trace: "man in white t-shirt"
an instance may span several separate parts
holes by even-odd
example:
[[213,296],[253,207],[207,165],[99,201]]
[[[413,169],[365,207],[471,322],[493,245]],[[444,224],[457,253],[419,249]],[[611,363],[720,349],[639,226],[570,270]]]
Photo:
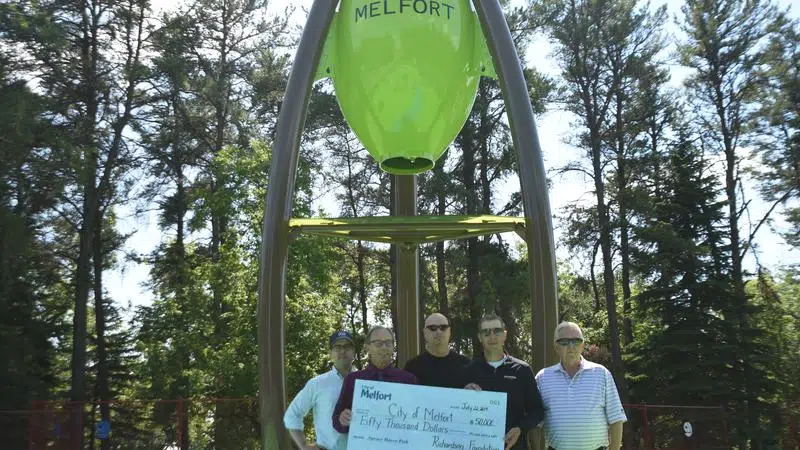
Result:
[[555,346],[560,359],[559,363],[541,370],[536,374],[536,381],[545,406],[545,415],[544,426],[548,448],[556,450],[591,450],[600,449],[619,450],[622,442],[623,423],[627,420],[612,374],[604,366],[585,360],[582,356],[584,340],[580,326],[571,322],[563,322],[557,326],[554,335]]
[[[332,425],[331,418],[336,403],[340,393],[344,377],[352,372],[352,365],[355,355],[353,336],[347,331],[337,331],[330,336],[330,355],[333,365],[331,370],[309,380],[305,386],[294,398],[287,409],[284,416],[284,424],[295,444],[302,450],[346,450],[347,436],[336,431]],[[313,409],[314,428],[316,436],[316,444],[308,443],[304,431],[303,418]]]

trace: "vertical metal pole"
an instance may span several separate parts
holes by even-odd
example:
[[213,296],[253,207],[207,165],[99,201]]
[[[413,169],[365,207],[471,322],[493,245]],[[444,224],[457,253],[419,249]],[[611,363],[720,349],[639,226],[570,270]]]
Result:
[[179,450],[187,450],[184,445],[183,439],[184,433],[184,416],[184,402],[183,398],[178,398],[176,405],[177,410],[176,413],[176,418],[177,424],[176,431],[176,439]]
[[[723,421],[724,429],[725,445],[727,448],[731,448],[727,420],[728,415],[727,410],[723,405],[721,409],[724,414],[723,417],[724,417]],[[797,422],[795,421],[793,426],[795,431],[794,436],[795,443],[797,443],[799,437],[797,431]]]
[[[420,327],[419,280],[419,253],[417,245],[410,246],[401,243],[396,245],[397,301],[398,330],[396,330],[397,337],[398,367],[403,367],[408,360],[419,353],[420,347],[419,331]],[[395,206],[394,210],[396,216],[415,216],[417,212],[417,180],[415,175],[395,175],[395,195],[393,199]]]
[[38,424],[39,417],[38,409],[38,405],[39,401],[33,400],[31,403],[31,409],[28,414],[28,450],[34,450],[35,446],[35,440],[34,435],[35,423]]
[[285,305],[285,279],[288,238],[288,225],[291,215],[299,146],[314,78],[328,31],[338,0],[314,0],[298,47],[277,123],[277,132],[273,150],[268,191],[266,195],[262,233],[258,307],[259,389],[260,430],[263,450],[290,449],[292,444],[282,422],[285,405],[284,350],[284,333],[283,320]]
[[649,428],[649,420],[648,416],[647,405],[643,403],[642,406],[642,413],[644,425],[644,431],[645,449],[652,450],[653,446],[652,439]]
[[517,153],[526,224],[525,230],[529,261],[532,319],[533,360],[531,364],[534,372],[559,360],[552,345],[552,336],[558,317],[557,304],[557,278],[552,224],[544,165],[528,91],[518,56],[504,15],[498,0],[477,0],[473,3],[486,38],[503,93],[514,144]]
[[[473,4],[480,21],[503,93],[513,140],[517,153],[524,211],[526,219],[525,233],[528,249],[530,290],[531,294],[533,359],[530,363],[534,372],[556,362],[558,358],[551,343],[552,335],[558,320],[557,277],[552,222],[543,159],[527,88],[522,69],[506,20],[498,0],[474,0]],[[529,434],[534,449],[543,449],[545,445],[543,433],[534,432]]]

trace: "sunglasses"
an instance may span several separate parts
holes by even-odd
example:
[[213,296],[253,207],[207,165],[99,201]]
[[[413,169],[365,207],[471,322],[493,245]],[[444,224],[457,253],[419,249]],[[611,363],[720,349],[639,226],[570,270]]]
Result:
[[332,350],[338,351],[342,351],[353,350],[355,346],[349,344],[341,345],[337,344],[337,345],[332,346]]
[[503,333],[505,331],[503,327],[500,327],[496,328],[487,328],[479,330],[484,337],[487,337],[493,334],[495,335],[499,335]]
[[429,325],[425,326],[425,328],[432,332],[439,331],[445,331],[451,326],[448,324],[443,324],[441,325]]
[[370,341],[370,344],[378,348],[382,348],[385,347],[390,348],[394,345],[394,341],[390,339],[388,340],[374,340]]
[[560,345],[565,347],[570,346],[576,346],[584,342],[583,339],[577,338],[562,338],[564,339],[560,339],[556,340],[556,343]]

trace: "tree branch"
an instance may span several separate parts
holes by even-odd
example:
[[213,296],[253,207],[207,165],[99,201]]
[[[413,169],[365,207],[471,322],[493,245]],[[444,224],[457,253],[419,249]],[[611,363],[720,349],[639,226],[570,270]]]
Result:
[[767,221],[777,205],[785,202],[794,193],[795,188],[790,189],[782,196],[774,202],[770,208],[765,214],[750,234],[748,238],[747,242],[742,251],[741,256],[743,258],[747,252],[752,246],[753,241],[758,231],[763,224]]

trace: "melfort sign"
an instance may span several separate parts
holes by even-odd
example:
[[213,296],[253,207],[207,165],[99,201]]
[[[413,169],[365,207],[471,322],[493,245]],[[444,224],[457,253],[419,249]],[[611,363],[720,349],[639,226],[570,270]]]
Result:
[[443,1],[431,0],[384,0],[369,2],[359,7],[355,6],[355,22],[372,18],[384,15],[403,14],[417,14],[441,17],[450,20],[456,7]]
[[471,6],[472,0],[341,0],[325,44],[319,75],[331,78],[342,113],[359,140],[386,172],[401,175],[412,175],[430,170],[436,161],[457,136],[472,108],[480,77],[493,75],[492,61],[477,17]]

